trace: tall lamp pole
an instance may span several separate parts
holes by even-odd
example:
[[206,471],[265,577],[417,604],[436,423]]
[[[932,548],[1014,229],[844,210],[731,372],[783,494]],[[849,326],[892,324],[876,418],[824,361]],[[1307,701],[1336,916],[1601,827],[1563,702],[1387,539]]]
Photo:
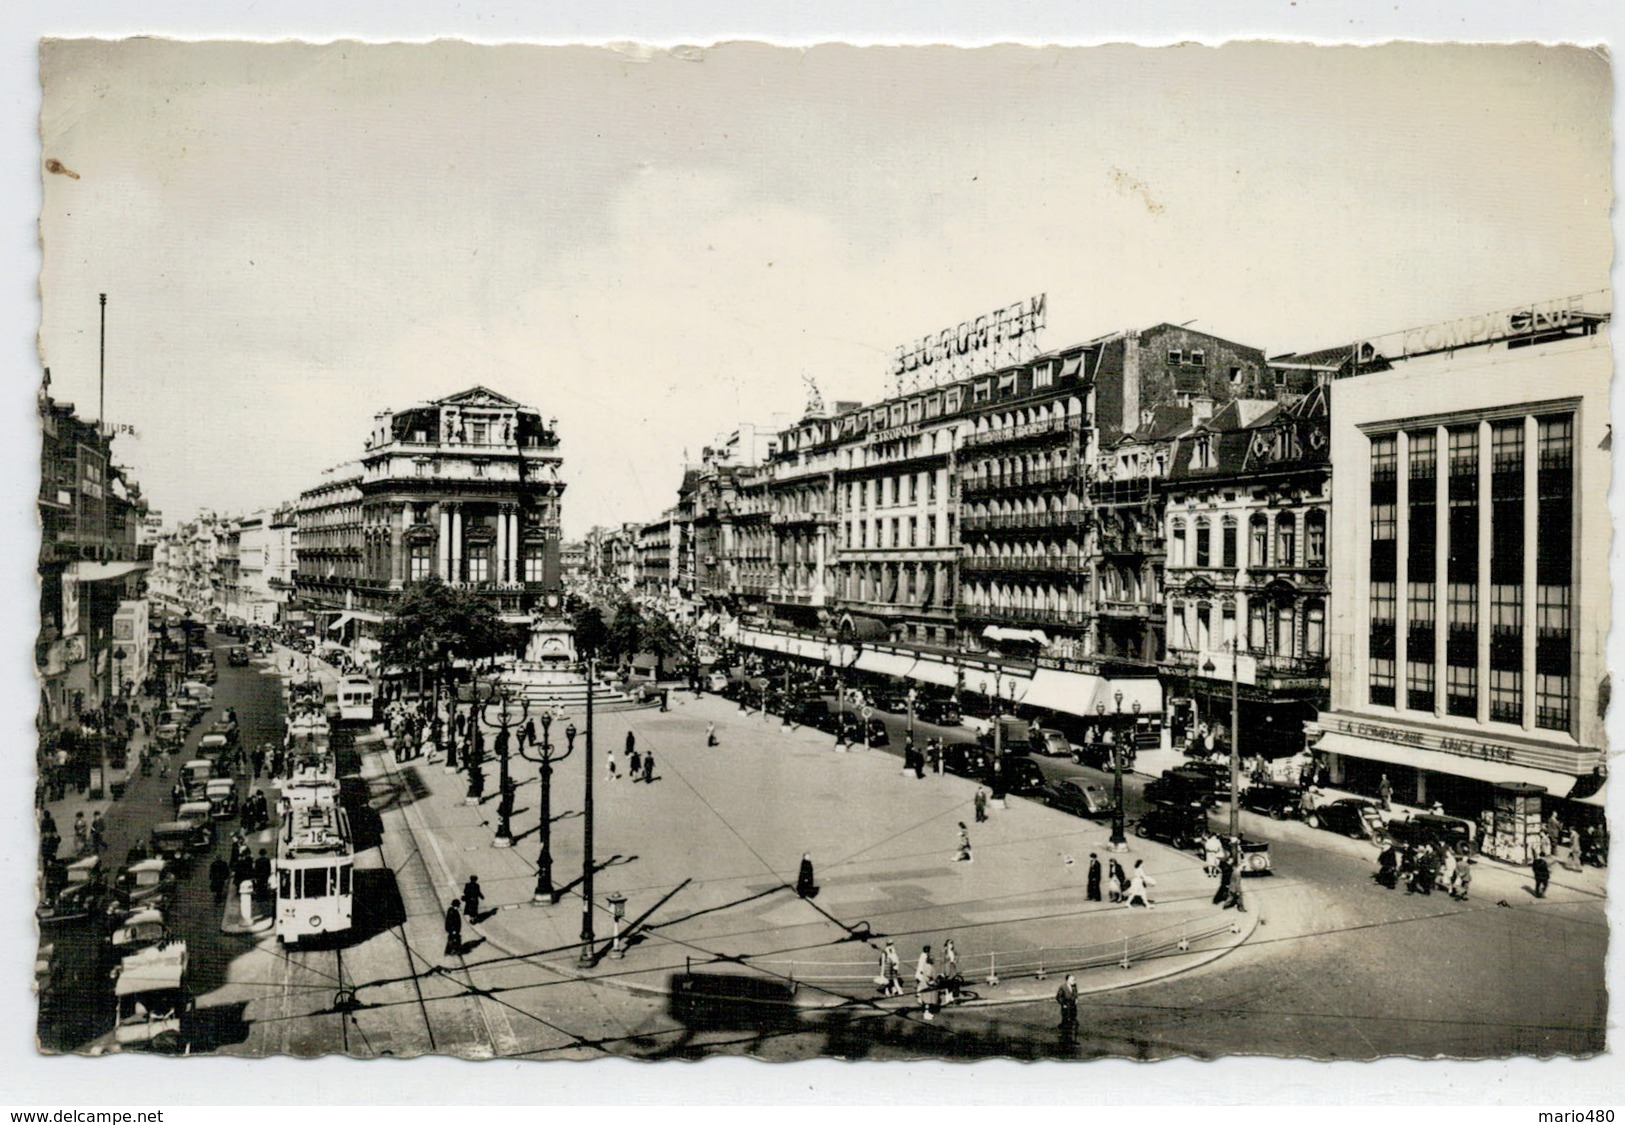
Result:
[[[1114,736],[1111,746],[1112,765],[1114,776],[1114,804],[1111,836],[1108,841],[1109,850],[1116,852],[1126,851],[1128,846],[1126,838],[1121,751]],[[1105,701],[1096,701],[1097,717],[1104,726]],[[1118,706],[1120,711],[1121,691],[1117,693]]]
[[566,730],[568,747],[563,754],[554,755],[554,747],[550,740],[550,729],[555,716],[545,709],[541,714],[542,736],[538,758],[526,753],[523,744],[520,748],[520,755],[538,764],[540,771],[540,842],[537,866],[537,879],[532,902],[556,904],[559,896],[552,882],[551,827],[551,783],[554,764],[570,757],[574,749],[576,729],[572,723]]
[[586,708],[584,775],[585,780],[584,799],[583,894],[582,948],[579,960],[584,967],[595,963],[593,944],[595,940],[593,911],[594,905],[593,881],[594,871],[594,813],[593,794],[594,752],[594,682],[596,678],[596,657],[589,657]]
[[[476,704],[477,710],[488,713],[485,722],[499,727],[496,743],[499,759],[499,791],[498,824],[491,846],[502,848],[511,847],[513,842],[511,819],[514,796],[514,786],[509,769],[512,724],[510,720],[511,693],[505,689],[485,701],[483,708]],[[488,716],[489,708],[500,699],[500,706],[497,720],[494,724]],[[522,700],[521,723],[528,717],[529,699]]]

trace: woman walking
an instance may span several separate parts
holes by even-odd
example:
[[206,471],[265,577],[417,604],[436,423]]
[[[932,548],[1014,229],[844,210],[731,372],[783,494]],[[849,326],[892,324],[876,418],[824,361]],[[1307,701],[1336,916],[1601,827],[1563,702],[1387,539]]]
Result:
[[1108,884],[1109,902],[1114,903],[1119,903],[1123,901],[1123,896],[1127,883],[1127,878],[1125,872],[1115,857],[1109,860],[1108,877]]
[[955,862],[973,862],[972,851],[967,828],[964,822],[958,823],[960,837],[957,854],[955,858]]
[[1134,907],[1136,900],[1147,909],[1153,908],[1147,893],[1147,887],[1154,884],[1154,880],[1144,871],[1143,860],[1136,860],[1129,881],[1123,905],[1127,908]]

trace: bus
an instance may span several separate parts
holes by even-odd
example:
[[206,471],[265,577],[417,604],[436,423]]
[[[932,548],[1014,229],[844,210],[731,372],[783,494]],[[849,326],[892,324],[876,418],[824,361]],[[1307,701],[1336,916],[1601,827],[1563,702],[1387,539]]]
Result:
[[364,676],[345,676],[338,681],[336,690],[339,722],[372,722],[374,718],[374,688],[370,679]]
[[350,929],[353,919],[353,845],[347,816],[336,800],[287,805],[280,827],[276,875],[275,933],[280,942],[291,945],[308,936],[342,933]]

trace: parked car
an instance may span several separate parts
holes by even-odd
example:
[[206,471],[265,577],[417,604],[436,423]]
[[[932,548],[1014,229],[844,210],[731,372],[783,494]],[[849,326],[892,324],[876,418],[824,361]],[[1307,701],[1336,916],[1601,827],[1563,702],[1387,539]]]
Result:
[[207,733],[200,739],[197,749],[199,754],[208,759],[216,759],[228,753],[232,748],[232,743],[226,735],[218,733]]
[[1216,799],[1228,800],[1231,788],[1231,773],[1228,761],[1193,760],[1175,768],[1174,772],[1188,778],[1194,782],[1208,786]]
[[178,750],[184,745],[185,729],[183,724],[172,722],[162,722],[155,728],[155,739],[159,748],[168,751]]
[[950,743],[944,747],[944,767],[946,771],[963,777],[979,779],[984,777],[991,761],[991,752],[977,743]]
[[1163,801],[1155,804],[1133,825],[1137,836],[1167,843],[1179,850],[1191,849],[1209,829],[1206,807],[1198,802]]
[[1269,842],[1260,840],[1248,840],[1244,838],[1239,841],[1241,854],[1238,870],[1241,875],[1273,875],[1272,855]]
[[228,650],[228,666],[247,666],[250,661],[249,650],[243,646],[234,646]]
[[234,718],[222,717],[211,722],[207,733],[223,735],[233,747],[238,744],[240,736],[239,725]]
[[873,694],[874,704],[880,710],[898,714],[905,714],[908,709],[908,691],[904,688],[893,686],[878,688]]
[[215,838],[215,831],[213,825],[213,808],[207,799],[202,800],[190,800],[182,804],[176,812],[176,822],[195,826],[207,842],[207,846],[212,846]]
[[78,920],[99,915],[106,905],[107,889],[97,856],[88,856],[65,865],[59,864],[47,872],[46,893],[36,912],[36,918],[41,926]]
[[1255,782],[1242,791],[1238,801],[1241,806],[1255,812],[1268,815],[1273,819],[1282,820],[1297,816],[1300,803],[1300,792],[1297,787],[1273,782]]
[[1383,824],[1377,803],[1363,798],[1341,798],[1313,808],[1305,817],[1305,821],[1310,827],[1324,830],[1359,839],[1377,839],[1383,830]]
[[828,722],[829,710],[825,701],[820,698],[794,700],[790,703],[785,713],[786,720],[795,725],[802,725],[820,729]]
[[1469,855],[1476,849],[1476,826],[1469,821],[1445,815],[1417,814],[1406,820],[1389,820],[1385,826],[1381,837],[1398,844],[1419,845],[1443,842],[1460,855]]
[[156,905],[166,900],[175,887],[175,875],[163,858],[151,858],[128,865],[115,877],[115,886],[126,893],[131,903],[137,905]]
[[239,799],[234,780],[228,777],[213,778],[206,783],[205,796],[211,806],[213,819],[234,819],[238,815]]
[[1082,817],[1097,817],[1110,816],[1117,804],[1111,791],[1102,786],[1071,779],[1059,779],[1048,783],[1041,789],[1042,799],[1046,805]]
[[[1027,794],[1035,794],[1041,792],[1047,784],[1047,779],[1037,763],[1029,758],[1006,756],[1002,766],[1003,788],[1006,793]],[[991,770],[988,776],[989,784],[994,784]]]
[[169,940],[169,933],[162,910],[154,908],[144,908],[121,919],[119,925],[113,930],[110,941],[112,955],[119,959],[158,945]]
[[1042,728],[1036,731],[1036,745],[1040,753],[1050,756],[1059,757],[1072,757],[1072,747],[1065,734],[1060,731],[1049,728]]
[[207,782],[214,776],[214,763],[206,758],[199,758],[186,761],[181,770],[181,778],[187,800],[202,799],[206,791]]
[[206,828],[192,822],[171,821],[156,824],[150,834],[151,848],[153,855],[176,864],[179,871],[187,871],[192,857],[206,854],[210,849],[212,827]]
[[919,721],[946,726],[957,725],[962,721],[959,706],[950,699],[925,698],[917,701],[915,708],[916,717]]
[[1187,805],[1194,803],[1209,806],[1217,802],[1217,797],[1209,780],[1178,770],[1168,770],[1161,776],[1147,783],[1144,789],[1144,797],[1149,802],[1167,804]]

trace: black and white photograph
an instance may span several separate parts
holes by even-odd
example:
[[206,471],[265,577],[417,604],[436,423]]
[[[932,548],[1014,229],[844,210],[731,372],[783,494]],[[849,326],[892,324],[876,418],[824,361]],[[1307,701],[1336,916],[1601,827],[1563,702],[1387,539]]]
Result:
[[33,788],[34,996],[16,1008],[43,1056],[413,1059],[572,1060],[1066,1061],[1081,1079],[1110,1060],[1588,1060],[1609,1051],[1608,786],[1614,81],[1609,51],[1585,44],[1244,42],[1150,46],[568,45],[63,37],[40,41],[37,369],[38,470]]

